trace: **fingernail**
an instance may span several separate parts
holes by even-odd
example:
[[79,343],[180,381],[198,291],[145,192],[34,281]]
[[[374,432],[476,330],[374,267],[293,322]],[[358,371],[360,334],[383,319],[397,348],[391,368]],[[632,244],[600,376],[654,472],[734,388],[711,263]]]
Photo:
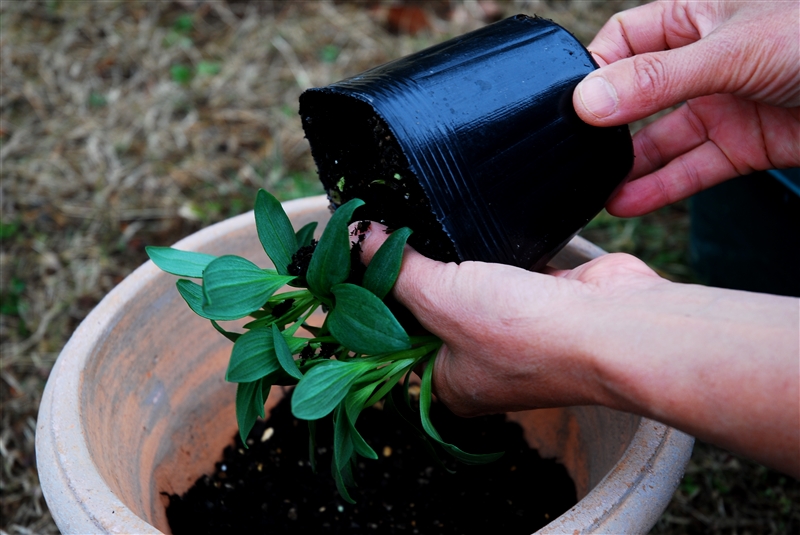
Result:
[[617,103],[617,95],[615,89],[606,79],[601,76],[596,76],[586,79],[578,85],[578,90],[581,102],[588,111],[598,118],[604,118],[610,115],[616,111]]

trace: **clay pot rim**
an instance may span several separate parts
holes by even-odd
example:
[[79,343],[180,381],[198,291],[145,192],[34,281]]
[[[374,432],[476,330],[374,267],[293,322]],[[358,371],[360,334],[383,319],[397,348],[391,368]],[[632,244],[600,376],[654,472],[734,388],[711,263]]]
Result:
[[[93,352],[100,333],[106,331],[124,311],[127,302],[156,277],[165,276],[151,261],[147,261],[112,290],[80,324],[61,352],[48,379],[40,407],[36,437],[36,455],[42,488],[59,528],[65,531],[91,523],[98,532],[161,533],[158,529],[139,517],[118,498],[102,478],[91,458],[80,414],[83,371]],[[543,528],[539,533],[585,531],[602,526],[604,531],[629,531],[637,527],[628,513],[619,510],[626,499],[664,485],[664,473],[669,473],[676,486],[691,453],[693,439],[681,432],[644,417],[624,454],[603,480],[572,508]],[[209,241],[241,228],[254,225],[252,211],[208,227],[177,242],[175,247],[195,251]],[[319,210],[329,205],[325,195],[287,201],[284,206],[287,211],[299,212]],[[648,501],[652,512],[647,518],[659,515],[672,495]],[[570,245],[576,249],[597,253],[600,248],[577,236]],[[653,523],[640,520],[639,532],[648,530]],[[651,491],[653,499],[659,495]]]

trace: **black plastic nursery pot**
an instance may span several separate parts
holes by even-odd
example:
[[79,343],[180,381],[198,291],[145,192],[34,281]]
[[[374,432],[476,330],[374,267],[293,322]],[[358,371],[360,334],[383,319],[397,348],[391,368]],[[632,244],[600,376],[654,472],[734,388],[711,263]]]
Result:
[[300,115],[321,180],[334,206],[357,196],[367,203],[355,213],[358,218],[378,220],[395,229],[407,225],[415,231],[409,242],[423,254],[442,261],[476,260],[502,263],[539,270],[603,207],[632,167],[633,153],[628,126],[605,128],[590,127],[578,118],[572,105],[572,92],[579,81],[597,67],[589,52],[567,30],[544,18],[518,15],[322,88],[309,89],[300,96]]

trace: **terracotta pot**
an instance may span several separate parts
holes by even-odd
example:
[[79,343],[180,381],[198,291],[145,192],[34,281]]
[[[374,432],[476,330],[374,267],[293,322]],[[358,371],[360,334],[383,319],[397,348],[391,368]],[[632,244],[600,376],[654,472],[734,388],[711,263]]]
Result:
[[[44,495],[57,525],[65,533],[169,533],[163,493],[184,493],[201,474],[210,472],[236,430],[234,414],[235,387],[223,380],[231,344],[190,311],[174,288],[175,279],[147,262],[115,288],[80,325],[59,357],[46,387],[39,415],[36,440],[37,462]],[[654,524],[669,501],[683,473],[693,445],[693,438],[653,421],[599,407],[576,407],[509,414],[524,426],[526,439],[544,455],[563,461],[575,483],[580,501],[576,506],[544,528],[541,532],[645,532]],[[177,247],[214,254],[239,254],[266,266],[268,262],[255,231],[251,212],[213,226],[182,240]],[[323,196],[288,202],[284,206],[296,228],[315,219],[322,222],[328,219],[327,201]],[[603,252],[578,237],[553,261],[561,267],[571,266]],[[283,393],[274,388],[266,407],[273,408]]]

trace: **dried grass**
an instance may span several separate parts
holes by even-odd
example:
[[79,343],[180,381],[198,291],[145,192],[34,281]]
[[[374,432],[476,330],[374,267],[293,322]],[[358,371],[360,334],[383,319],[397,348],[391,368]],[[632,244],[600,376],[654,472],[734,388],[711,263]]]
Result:
[[[273,1],[251,2],[38,1],[20,0],[0,3],[0,203],[1,213],[0,393],[2,397],[0,534],[57,533],[42,496],[35,467],[34,438],[38,406],[49,371],[71,332],[102,297],[145,259],[144,244],[168,244],[206,225],[250,209],[255,189],[265,187],[284,199],[321,192],[295,110],[302,89],[325,84],[485,24],[484,10],[478,3],[465,0],[440,0],[426,4],[429,26],[415,36],[385,31],[388,2]],[[657,529],[661,532],[774,533],[798,527],[798,484],[713,448],[700,447],[690,468],[691,484],[685,482]],[[501,14],[534,13],[557,20],[587,43],[611,13],[640,2],[564,1],[519,1],[495,3]],[[665,245],[646,234],[643,245],[633,232],[616,246],[646,253]],[[664,217],[636,224],[661,228]],[[678,223],[685,231],[685,215],[677,210]]]

